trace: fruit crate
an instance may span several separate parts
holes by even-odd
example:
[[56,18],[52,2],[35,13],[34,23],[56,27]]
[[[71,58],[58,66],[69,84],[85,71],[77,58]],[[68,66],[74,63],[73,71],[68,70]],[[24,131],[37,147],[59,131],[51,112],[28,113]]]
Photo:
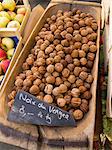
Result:
[[[8,109],[7,104],[7,97],[8,93],[10,93],[11,89],[14,85],[14,78],[20,71],[21,73],[21,67],[31,49],[34,45],[34,41],[36,36],[43,26],[47,17],[49,17],[54,14],[60,9],[65,10],[69,10],[72,8],[78,8],[85,12],[92,14],[97,21],[98,25],[98,30],[97,47],[97,51],[92,73],[94,77],[94,81],[91,88],[92,94],[92,98],[89,105],[89,111],[87,115],[78,123],[76,128],[72,127],[66,128],[68,127],[57,127],[59,128],[53,127],[39,126],[37,130],[39,131],[39,135],[40,139],[39,139],[43,144],[41,148],[42,149],[49,148],[50,150],[54,149],[49,147],[52,145],[53,146],[61,146],[65,148],[63,149],[66,149],[71,146],[77,149],[76,147],[80,148],[81,145],[83,147],[80,149],[92,149],[93,143],[94,127],[95,121],[96,101],[96,95],[97,79],[98,69],[99,49],[100,28],[100,16],[101,6],[100,4],[85,2],[80,2],[69,0],[63,1],[59,0],[55,0],[50,3],[43,14],[33,30],[30,36],[20,54],[18,58],[5,83],[1,91],[0,96],[1,101],[0,105],[1,107],[0,112],[1,110],[1,116],[4,116],[6,122]],[[10,122],[7,121],[10,127],[12,124],[16,129],[17,124]],[[35,125],[31,125],[32,129],[34,128],[35,130]],[[50,146],[46,146],[49,145],[50,145]]]
[[0,90],[1,90],[3,86],[6,81],[6,79],[7,79],[9,74],[15,63],[20,52],[22,48],[22,38],[17,32],[11,31],[7,32],[3,31],[0,31],[0,38],[8,37],[13,38],[16,46],[14,53],[12,57],[8,68],[1,82],[0,86]]
[[[18,31],[20,33],[20,35],[23,35],[23,33],[31,12],[31,9],[28,0],[24,0],[22,1],[22,4],[21,3],[19,3],[19,1],[16,1],[17,2],[15,10],[17,10],[18,8],[25,8],[26,9],[26,12],[24,17],[19,29],[16,28],[0,28],[0,31],[5,31],[8,32],[8,31],[11,31],[14,30],[15,31],[15,30]],[[2,0],[1,1],[2,2]],[[20,5],[21,4],[21,5]]]

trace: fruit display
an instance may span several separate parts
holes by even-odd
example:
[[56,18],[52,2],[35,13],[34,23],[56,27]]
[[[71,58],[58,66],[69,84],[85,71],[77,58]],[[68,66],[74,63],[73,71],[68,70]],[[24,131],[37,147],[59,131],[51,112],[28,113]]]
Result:
[[24,18],[26,12],[26,8],[24,7],[20,7],[16,8],[16,4],[14,0],[2,0],[4,1],[0,2],[0,28],[15,28],[19,29]]
[[88,111],[89,109],[89,102],[92,97],[91,89],[91,85],[94,79],[91,72],[94,64],[95,57],[97,50],[96,39],[97,41],[97,30],[98,26],[96,21],[92,15],[81,11],[81,10],[72,9],[71,11],[66,11],[58,10],[56,14],[46,19],[44,26],[35,38],[36,42],[34,48],[32,48],[30,53],[26,59],[22,66],[22,72],[16,77],[13,89],[8,96],[9,100],[8,106],[11,107],[14,101],[17,92],[21,89],[33,95],[39,99],[53,105],[57,106],[66,111],[70,112],[76,120],[81,120]]
[[18,40],[17,37],[11,37],[13,38],[7,37],[2,37],[4,38],[0,38],[0,42],[1,40],[0,45],[0,83],[1,83],[4,77],[10,63],[12,57],[16,48]]

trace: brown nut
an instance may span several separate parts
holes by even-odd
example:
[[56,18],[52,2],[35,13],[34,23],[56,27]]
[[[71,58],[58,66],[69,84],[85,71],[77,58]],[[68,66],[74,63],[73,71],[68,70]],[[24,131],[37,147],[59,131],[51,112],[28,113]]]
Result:
[[43,100],[44,97],[42,95],[38,95],[36,96],[39,100]]
[[87,100],[91,99],[92,95],[90,91],[85,91],[82,96],[83,99],[87,99]]
[[47,72],[52,73],[54,72],[54,65],[51,64],[47,66]]
[[66,100],[66,104],[70,104],[71,100],[71,96],[67,95],[65,95],[64,98]]
[[76,86],[78,87],[83,86],[83,80],[79,79],[77,79],[76,82]]
[[89,104],[88,100],[84,99],[82,99],[82,104],[88,105]]
[[11,100],[15,98],[17,92],[16,91],[12,91],[8,96],[9,99]]
[[93,76],[90,74],[89,74],[86,80],[86,82],[90,83],[90,85],[93,81]]
[[30,93],[34,95],[38,94],[39,92],[40,91],[38,86],[37,85],[33,85],[29,90]]
[[89,70],[85,67],[80,68],[83,70],[81,71],[87,72]]
[[74,74],[75,76],[79,76],[80,73],[82,69],[79,67],[75,67],[74,70]]
[[64,84],[69,88],[71,85],[71,83],[67,81],[64,81]]
[[63,51],[63,46],[60,44],[59,44],[55,47],[56,51]]
[[80,34],[76,34],[74,38],[74,39],[76,42],[80,42],[82,40],[82,36]]
[[83,117],[83,112],[80,110],[78,109],[74,111],[73,114],[74,119],[79,120],[81,120]]
[[71,54],[72,58],[77,58],[78,56],[78,50],[73,50]]
[[87,89],[86,87],[82,85],[82,86],[79,87],[80,93],[84,93]]
[[65,36],[65,38],[69,41],[71,41],[73,37],[70,33],[67,33]]
[[49,84],[48,83],[45,87],[44,92],[48,94],[51,94],[53,89],[53,85]]
[[81,35],[84,36],[84,37],[88,35],[88,31],[85,29],[84,28],[81,32]]
[[78,51],[79,55],[80,58],[87,56],[86,55],[85,51],[81,50]]
[[31,57],[28,57],[26,60],[26,61],[28,64],[29,65],[33,65],[34,61],[35,60]]
[[89,60],[87,62],[87,66],[88,68],[92,68],[93,66],[93,61]]
[[52,34],[48,34],[50,35],[46,35],[45,38],[47,40],[50,42],[52,42],[54,39],[54,35]]
[[80,109],[85,113],[87,113],[89,109],[89,106],[84,103],[83,102],[80,106]]
[[85,24],[84,20],[79,20],[79,22],[78,22],[80,27],[84,27],[85,25]]
[[45,88],[45,84],[43,83],[42,82],[39,86],[40,91],[43,91]]
[[79,74],[80,79],[85,80],[87,79],[88,75],[88,73],[83,71]]
[[39,73],[41,74],[45,74],[46,70],[44,66],[40,66],[38,69]]
[[45,54],[49,54],[49,53],[53,52],[53,48],[50,46],[45,49]]
[[74,29],[72,27],[68,27],[66,30],[67,32],[72,34]]
[[89,48],[88,44],[83,44],[81,48],[83,51],[88,52]]
[[77,88],[73,88],[71,91],[72,96],[76,98],[78,98],[80,94],[80,90]]
[[90,51],[87,55],[87,59],[91,61],[93,61],[95,58],[95,54],[94,53],[90,53]]
[[80,62],[79,59],[75,58],[73,61],[74,61],[74,65],[76,66],[80,66]]
[[33,84],[38,86],[39,85],[43,82],[41,80],[37,78],[38,79],[34,80]]
[[69,46],[69,42],[65,39],[61,41],[61,44],[66,47]]
[[68,77],[70,73],[69,69],[65,68],[64,68],[62,72],[63,77],[67,78]]
[[54,57],[54,62],[57,63],[59,63],[61,60],[61,56],[57,55]]
[[92,29],[96,31],[98,27],[96,23],[92,23],[91,25]]
[[73,71],[75,66],[73,65],[75,64],[68,64],[67,67],[70,71]]
[[74,45],[74,49],[80,49],[82,44],[79,42],[75,42]]
[[82,44],[87,44],[88,42],[88,41],[87,37],[82,37]]
[[60,93],[66,93],[67,91],[67,86],[65,84],[61,84],[59,87]]
[[48,103],[51,104],[53,101],[53,99],[51,95],[45,95],[43,100]]
[[61,95],[59,87],[55,87],[52,91],[52,93],[54,96],[58,96],[60,93]]
[[58,98],[57,101],[57,105],[60,107],[64,107],[66,104],[66,100],[63,98]]
[[74,30],[73,35],[74,36],[78,35],[76,34],[80,35],[79,32],[79,30]]
[[63,38],[65,38],[65,37],[67,33],[67,31],[65,30],[60,33]]
[[36,61],[36,62],[38,66],[45,65],[45,61],[46,62],[44,58],[38,58]]
[[62,72],[63,68],[63,65],[60,63],[56,63],[55,66],[55,70],[58,72]]
[[94,31],[93,30],[91,27],[87,27],[86,30],[87,30],[89,34],[93,34]]
[[89,83],[85,82],[84,81],[84,85],[87,89],[91,89],[89,88],[91,87]]
[[23,80],[19,78],[19,79],[16,80],[15,83],[16,86],[21,87],[23,84]]
[[56,46],[61,42],[57,39],[55,39],[53,42],[54,45]]
[[53,33],[57,28],[56,25],[52,24],[50,25],[50,29]]
[[76,79],[74,75],[70,75],[68,78],[68,80],[70,83],[74,83]]
[[74,30],[79,30],[80,26],[76,23],[74,25]]
[[55,78],[59,76],[59,72],[54,71],[52,74]]
[[67,65],[67,61],[63,59],[62,58],[60,62],[65,68]]
[[32,85],[32,81],[28,79],[25,79],[23,82],[23,86],[30,87]]
[[56,86],[58,86],[63,83],[62,79],[59,77],[57,77],[55,83]]
[[81,65],[83,65],[83,66],[87,64],[87,59],[85,58],[81,58],[80,61]]
[[46,60],[46,64],[49,65],[54,63],[54,59],[52,58],[47,58]]
[[57,52],[57,54],[58,55],[62,58],[66,57],[65,56],[64,51],[61,51]]
[[46,78],[46,82],[50,84],[54,84],[55,82],[55,77],[53,76],[49,76]]
[[72,63],[73,59],[72,60],[71,54],[70,56],[69,54],[65,56],[65,61],[68,63]]
[[97,51],[97,46],[95,45],[91,45],[90,48],[90,52],[94,52],[93,53]]
[[81,99],[79,98],[72,98],[71,101],[71,105],[74,107],[79,107],[81,104]]
[[23,63],[22,68],[24,70],[28,70],[29,68],[29,67],[28,63],[24,62],[26,63]]

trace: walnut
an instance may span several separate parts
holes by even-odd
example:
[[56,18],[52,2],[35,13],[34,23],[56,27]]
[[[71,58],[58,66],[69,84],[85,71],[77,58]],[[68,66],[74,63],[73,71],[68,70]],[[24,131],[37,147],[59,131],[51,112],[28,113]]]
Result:
[[[78,38],[79,36],[80,37],[79,30],[74,30],[73,35],[74,36],[76,36],[78,33]],[[80,38],[79,38],[79,39],[80,39]]]
[[65,38],[65,37],[67,33],[67,31],[65,30],[60,33],[63,38]]
[[57,63],[59,63],[61,60],[61,56],[57,55],[54,57],[54,62]]
[[69,76],[70,72],[69,70],[70,69],[64,68],[62,72],[63,77],[65,77],[65,78]]
[[44,66],[40,66],[38,69],[39,73],[41,74],[45,74],[46,70]]
[[35,72],[33,75],[27,76],[26,80],[27,79],[31,81],[35,80],[36,78]]
[[69,42],[65,39],[61,41],[61,44],[66,47],[69,46]]
[[74,65],[76,66],[80,66],[80,62],[79,59],[75,58],[73,61],[74,61]]
[[34,80],[33,84],[38,86],[39,85],[43,82],[41,80],[37,78],[38,79]]
[[74,49],[80,49],[82,44],[79,42],[75,42],[74,45]]
[[80,110],[78,109],[74,111],[73,114],[74,119],[79,120],[81,120],[83,117],[83,112]]
[[47,58],[46,60],[46,64],[49,65],[54,63],[54,59],[52,58]]
[[79,20],[79,22],[78,22],[80,27],[84,27],[85,25],[85,24],[84,20]]
[[89,74],[86,80],[86,82],[90,83],[90,85],[93,81],[93,76],[90,74]]
[[82,13],[81,12],[80,17],[84,19],[86,17],[86,13]]
[[70,75],[68,78],[68,80],[70,83],[74,83],[76,79],[74,75]]
[[53,76],[49,76],[46,78],[46,82],[50,84],[54,84],[55,82],[55,77]]
[[83,103],[80,105],[80,109],[85,113],[87,113],[89,109],[89,106],[87,104]]
[[91,25],[92,29],[96,31],[98,27],[96,23],[92,23]]
[[78,56],[78,50],[73,50],[71,54],[72,58],[77,58]]
[[45,95],[43,100],[48,103],[51,104],[53,101],[53,99],[51,95]]
[[80,68],[83,70],[81,71],[87,72],[89,70],[85,67]]
[[55,70],[58,72],[62,72],[63,68],[63,65],[60,63],[56,63],[55,66]]
[[51,18],[51,20],[55,21],[57,17],[55,16],[57,15],[52,15]]
[[59,87],[55,87],[52,91],[52,93],[54,96],[58,96],[60,93],[61,95]]
[[58,55],[62,58],[66,57],[65,56],[65,55],[64,51],[58,51],[57,54]]
[[61,59],[60,62],[65,68],[67,65],[67,61],[63,59]]
[[65,95],[64,98],[66,100],[66,104],[70,104],[71,100],[71,96],[67,95]]
[[79,67],[75,67],[74,70],[74,74],[75,76],[79,76],[80,72],[81,72],[81,68]]
[[38,95],[36,96],[39,100],[43,100],[44,97],[42,95]]
[[53,48],[50,46],[45,49],[45,54],[49,54],[49,53],[53,52]]
[[88,89],[90,89],[90,84],[86,82],[84,82],[84,86]]
[[79,79],[77,79],[76,82],[76,86],[78,87],[83,86],[83,80]]
[[95,45],[91,45],[90,48],[90,52],[94,52],[93,53],[97,51],[97,46]]
[[33,85],[29,90],[30,93],[34,95],[38,94],[39,92],[39,87],[37,85]]
[[83,66],[87,64],[87,59],[85,58],[81,58],[80,61],[81,65],[83,65]]
[[88,68],[92,68],[93,66],[93,61],[89,60],[87,62],[87,66]]
[[70,56],[69,54],[65,56],[65,61],[69,62],[67,63],[72,63],[73,59],[72,60],[71,54]]
[[44,58],[39,58],[35,61],[37,61],[37,64],[38,66],[45,65],[45,61],[46,62]]
[[83,44],[81,48],[83,51],[88,52],[89,48],[88,44]]
[[55,47],[56,51],[63,51],[63,46],[60,44],[59,44]]
[[65,84],[61,84],[59,87],[60,93],[66,93],[67,91],[67,86]]
[[85,51],[81,50],[79,50],[78,53],[80,58],[87,56],[86,55]]
[[88,31],[85,29],[84,28],[81,32],[81,35],[84,36],[84,37],[88,35]]
[[91,61],[93,61],[95,58],[95,54],[94,53],[90,53],[90,51],[87,55],[87,59]]
[[66,103],[66,100],[63,98],[58,98],[57,101],[57,105],[60,107],[64,107]]
[[62,31],[64,30],[64,26],[63,25],[59,25],[61,26],[58,26],[58,29]]
[[49,57],[54,58],[56,55],[56,51],[54,51],[48,55],[51,56]]
[[51,64],[47,66],[47,72],[52,73],[54,72],[54,65]]
[[64,84],[69,88],[71,85],[71,83],[67,81],[64,81]]
[[52,24],[50,25],[50,29],[53,33],[57,28],[56,25]]
[[59,76],[59,72],[54,71],[52,74],[55,78]]
[[19,79],[20,77],[23,81],[25,79],[26,75],[25,73],[20,73],[19,75]]
[[28,70],[29,68],[29,66],[27,62],[25,62],[24,64],[23,62],[22,69],[24,70]]
[[12,91],[8,96],[9,100],[11,100],[15,98],[17,92],[16,91]]
[[74,64],[68,64],[67,67],[70,71],[73,71],[74,69]]
[[30,86],[32,85],[32,81],[28,79],[25,79],[23,82],[23,86],[31,87]]
[[56,46],[61,42],[57,39],[55,39],[53,42],[54,45]]
[[91,99],[92,95],[90,91],[85,91],[82,96],[83,99],[87,99],[87,100]]
[[83,71],[79,74],[80,79],[85,80],[87,79],[88,75],[88,73]]
[[83,86],[79,86],[80,93],[84,93],[87,89],[86,87],[82,85]]
[[56,87],[57,86],[63,83],[62,79],[59,77],[57,77],[55,83]]
[[67,32],[72,34],[74,29],[72,27],[68,27],[66,30]]
[[87,44],[88,43],[88,39],[86,37],[82,37],[82,44]]
[[79,30],[80,26],[76,23],[74,25],[74,30]]
[[16,86],[21,87],[23,84],[23,80],[19,78],[19,79],[16,80],[15,83]]
[[72,96],[76,98],[78,98],[80,94],[80,90],[77,88],[73,88],[71,91]]
[[79,107],[81,104],[81,99],[79,98],[72,98],[71,101],[71,105],[74,107]]
[[54,39],[54,35],[52,34],[48,34],[50,35],[46,35],[45,38],[47,40],[50,42],[52,42]]

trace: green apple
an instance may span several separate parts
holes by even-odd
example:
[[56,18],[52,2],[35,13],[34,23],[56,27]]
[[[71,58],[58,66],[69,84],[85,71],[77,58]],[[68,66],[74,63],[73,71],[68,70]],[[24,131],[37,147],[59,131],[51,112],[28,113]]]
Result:
[[16,15],[16,13],[15,12],[9,11],[8,12],[9,16],[10,15],[12,21],[15,17]]
[[19,29],[20,27],[20,23],[17,21],[12,21],[8,23],[7,28],[15,28]]
[[5,28],[6,27],[10,20],[6,17],[0,17],[0,28]]
[[16,4],[14,0],[3,0],[2,3],[3,8],[11,11],[15,11],[14,10],[16,6]]
[[9,19],[10,21],[11,19],[11,18],[9,14],[7,13],[9,12],[3,11],[0,12],[0,17],[5,17]]
[[4,10],[3,9],[2,3],[0,1],[0,11]]
[[1,47],[5,50],[7,51],[13,48],[14,48],[14,41],[10,38],[6,37],[2,39],[2,42]]
[[17,14],[14,19],[15,20],[19,22],[20,23],[22,23],[24,16],[23,14]]
[[10,48],[7,52],[7,58],[10,59],[11,59],[14,53],[14,49],[15,50],[13,47],[11,50]]
[[17,9],[17,14],[21,14],[25,15],[26,11],[26,8],[22,7]]

